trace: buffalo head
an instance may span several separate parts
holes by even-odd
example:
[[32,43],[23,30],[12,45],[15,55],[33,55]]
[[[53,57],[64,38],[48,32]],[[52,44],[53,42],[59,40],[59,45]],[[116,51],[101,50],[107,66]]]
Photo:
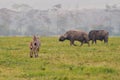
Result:
[[63,35],[59,37],[59,41],[63,41],[67,38]]

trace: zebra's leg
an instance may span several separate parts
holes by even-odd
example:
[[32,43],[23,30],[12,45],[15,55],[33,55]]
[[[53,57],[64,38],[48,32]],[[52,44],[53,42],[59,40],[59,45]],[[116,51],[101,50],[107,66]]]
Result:
[[38,49],[36,49],[35,53],[35,57],[38,57]]
[[33,56],[33,52],[34,51],[30,50],[30,58],[34,57]]

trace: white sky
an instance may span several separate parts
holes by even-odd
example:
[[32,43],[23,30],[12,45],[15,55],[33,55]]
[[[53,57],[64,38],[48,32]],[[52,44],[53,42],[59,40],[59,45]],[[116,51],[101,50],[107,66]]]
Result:
[[105,8],[106,3],[107,4],[111,5],[118,4],[120,5],[120,0],[0,0],[0,8],[12,8],[12,5],[15,4],[27,4],[36,9],[51,9],[53,5],[60,4],[62,4],[62,7],[66,9],[73,9],[77,8],[78,4],[80,6],[78,8],[80,9],[85,8],[89,9],[90,8]]

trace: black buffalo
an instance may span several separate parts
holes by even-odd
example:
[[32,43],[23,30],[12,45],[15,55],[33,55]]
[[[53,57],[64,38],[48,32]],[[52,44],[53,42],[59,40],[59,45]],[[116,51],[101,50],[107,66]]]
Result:
[[89,47],[89,41],[88,34],[86,32],[82,31],[72,30],[67,31],[65,34],[64,33],[61,37],[60,35],[59,41],[70,40],[70,45],[74,45],[75,47],[74,41],[80,41],[81,43],[81,45],[82,47],[83,43],[87,43]]
[[105,30],[91,30],[89,33],[89,40],[92,40],[92,44],[95,43],[96,45],[97,41],[96,43],[97,40],[103,41],[104,39],[104,43],[108,43],[108,40],[109,32]]

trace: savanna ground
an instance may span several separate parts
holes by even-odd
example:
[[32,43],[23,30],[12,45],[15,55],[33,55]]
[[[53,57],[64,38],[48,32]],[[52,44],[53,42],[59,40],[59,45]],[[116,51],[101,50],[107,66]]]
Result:
[[107,45],[102,42],[98,41],[98,43],[96,46],[95,44],[90,46],[89,48],[87,44],[85,44],[81,47],[78,45],[80,45],[79,42],[76,42],[77,46],[71,46],[69,45],[69,41],[61,42],[58,41],[58,37],[40,37],[42,45],[39,53],[39,57],[37,58],[30,58],[29,55],[29,50],[28,46],[29,42],[33,39],[30,37],[0,37],[0,80],[120,80],[120,37],[113,37],[109,38],[109,44]]

